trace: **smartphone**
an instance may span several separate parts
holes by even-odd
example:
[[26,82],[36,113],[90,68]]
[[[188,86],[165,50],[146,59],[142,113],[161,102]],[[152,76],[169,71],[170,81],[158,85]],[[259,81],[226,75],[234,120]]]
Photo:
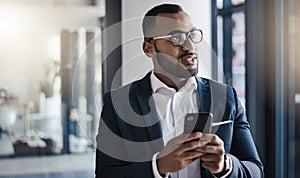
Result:
[[199,113],[190,113],[186,114],[184,124],[184,133],[187,133],[198,132],[198,131],[202,132],[206,134],[211,133],[212,121],[212,117],[213,117],[212,113],[206,112],[203,112]]

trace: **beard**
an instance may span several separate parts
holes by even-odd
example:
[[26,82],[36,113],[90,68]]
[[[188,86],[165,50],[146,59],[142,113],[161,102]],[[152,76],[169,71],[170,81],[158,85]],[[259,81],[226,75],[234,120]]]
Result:
[[[165,70],[167,72],[179,78],[188,78],[192,76],[196,76],[198,73],[198,60],[197,55],[196,53],[192,53],[190,52],[182,54],[179,58],[179,60],[172,57],[168,55],[161,53],[155,46],[156,50],[156,55],[157,61],[161,68]],[[193,68],[185,68],[186,64],[182,63],[180,59],[188,55],[194,55],[196,56],[195,60],[197,60],[197,65]]]

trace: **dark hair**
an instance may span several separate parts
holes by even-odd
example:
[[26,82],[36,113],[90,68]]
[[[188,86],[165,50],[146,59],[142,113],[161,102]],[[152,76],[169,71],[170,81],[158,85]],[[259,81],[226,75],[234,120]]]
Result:
[[157,6],[156,6],[149,10],[145,15],[143,19],[142,26],[144,37],[145,41],[149,36],[149,32],[153,29],[152,28],[155,22],[155,20],[154,16],[157,16],[158,14],[165,13],[174,13],[183,12],[183,11],[182,7],[176,4],[162,4]]

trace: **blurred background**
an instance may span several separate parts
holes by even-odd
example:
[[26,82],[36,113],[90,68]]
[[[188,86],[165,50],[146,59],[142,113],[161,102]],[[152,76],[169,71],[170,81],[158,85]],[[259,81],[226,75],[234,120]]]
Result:
[[184,10],[188,12],[196,26],[203,30],[205,43],[207,47],[205,58],[201,59],[205,70],[205,76],[233,86],[236,90],[245,109],[258,150],[265,167],[265,177],[300,177],[300,170],[296,169],[300,159],[300,84],[299,80],[300,53],[297,47],[300,43],[300,1],[294,0],[192,0],[188,1],[178,0],[157,0],[151,1],[127,0],[0,0],[0,177],[14,178],[35,177],[94,177],[95,140],[102,104],[102,96],[108,90],[128,83],[142,76],[152,68],[151,61],[144,55],[141,46],[142,40],[141,20],[146,11],[155,5],[165,2],[181,4]]

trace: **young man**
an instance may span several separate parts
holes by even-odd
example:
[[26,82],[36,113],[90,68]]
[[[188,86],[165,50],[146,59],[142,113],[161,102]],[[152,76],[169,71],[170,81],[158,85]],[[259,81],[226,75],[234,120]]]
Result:
[[[97,139],[96,168],[96,177],[141,178],[163,177],[182,178],[225,177],[263,177],[263,168],[249,130],[249,125],[242,107],[233,88],[207,79],[197,77],[199,61],[195,46],[201,42],[203,37],[202,31],[193,25],[189,16],[184,12],[180,6],[171,4],[164,4],[155,7],[148,11],[143,20],[143,30],[144,36],[143,49],[146,55],[152,59],[154,67],[145,77],[128,85],[105,94],[103,107]],[[213,122],[228,121],[223,125],[213,129],[211,134],[196,132],[189,134],[183,134],[184,117],[188,113],[197,113],[199,112],[210,112],[214,115]]]

